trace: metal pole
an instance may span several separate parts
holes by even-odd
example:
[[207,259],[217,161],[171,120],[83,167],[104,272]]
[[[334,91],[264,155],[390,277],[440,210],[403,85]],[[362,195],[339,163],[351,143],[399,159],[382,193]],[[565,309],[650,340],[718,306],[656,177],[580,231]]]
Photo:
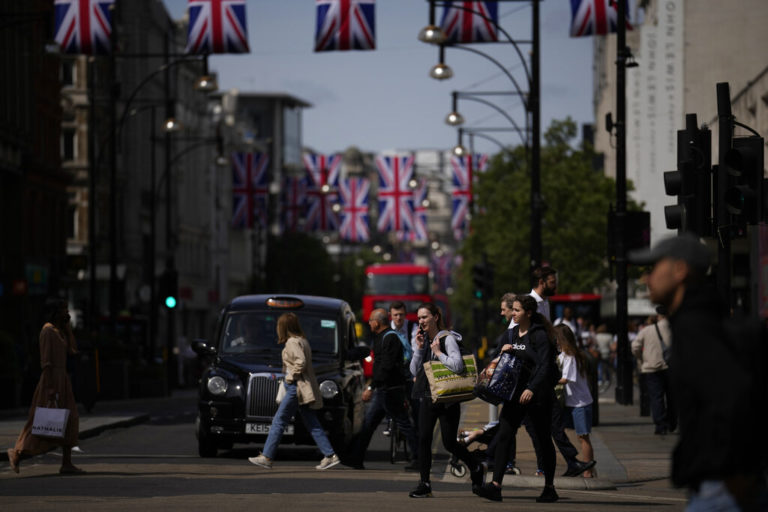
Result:
[[529,97],[529,107],[532,119],[532,134],[531,183],[530,201],[531,205],[530,260],[531,268],[541,264],[543,255],[541,224],[542,209],[540,175],[540,134],[541,130],[540,121],[540,49],[539,18],[539,0],[532,0],[533,14],[533,35],[531,77]]
[[633,373],[628,334],[628,309],[627,266],[625,240],[626,206],[626,32],[626,3],[621,0],[618,4],[617,39],[617,112],[616,135],[616,203],[615,220],[616,268],[617,290],[616,295],[617,367],[616,402],[623,405],[631,405],[633,401]]
[[[88,328],[91,335],[95,334],[98,330],[97,313],[97,291],[96,268],[96,228],[95,213],[97,209],[96,200],[96,125],[95,67],[93,58],[89,58],[88,63],[89,113],[88,142],[89,170],[88,213],[89,274]],[[96,338],[92,338],[93,343]]]
[[[172,163],[171,159],[172,141],[170,130],[166,130],[164,135],[165,149],[165,227],[166,234],[165,247],[166,251],[165,272],[168,276],[175,271],[175,261],[172,226]],[[175,308],[166,308],[167,327],[166,332],[166,374],[169,394],[175,386],[175,369],[173,364],[175,341]],[[170,82],[171,78],[168,67],[166,67],[165,74],[164,92],[166,101],[166,119],[173,116],[173,105],[170,93],[171,87]],[[169,41],[166,37],[166,52],[168,52]],[[168,57],[166,57],[166,65],[168,62]]]
[[721,297],[726,298],[730,308],[731,302],[730,290],[731,268],[731,247],[730,220],[725,198],[726,194],[728,175],[725,157],[730,148],[733,134],[733,119],[731,109],[729,83],[724,82],[716,84],[718,119],[718,168],[716,174],[716,214],[718,242],[718,256],[716,281],[718,291]]
[[[110,332],[111,336],[116,336],[116,321],[118,313],[117,253],[117,208],[118,204],[117,177],[117,156],[116,152],[117,144],[117,103],[119,99],[117,81],[116,58],[113,50],[110,60],[110,94],[111,98],[110,113],[110,124],[112,132],[110,140],[110,161],[109,194],[110,199],[109,212],[109,316]],[[112,48],[116,48],[117,39],[116,30],[112,30]],[[114,26],[118,26],[117,19],[118,13],[116,7],[113,13],[115,20]]]
[[150,231],[149,252],[150,256],[149,267],[150,291],[150,307],[149,360],[153,360],[155,355],[158,319],[157,302],[156,263],[156,149],[156,110],[153,104],[150,109],[151,114],[150,125],[150,133],[151,147],[150,156],[151,160],[150,165]]

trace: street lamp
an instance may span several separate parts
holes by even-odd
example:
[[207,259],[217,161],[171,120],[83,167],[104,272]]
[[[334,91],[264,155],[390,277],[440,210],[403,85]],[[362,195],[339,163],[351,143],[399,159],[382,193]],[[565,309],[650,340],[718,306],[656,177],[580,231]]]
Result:
[[[540,59],[539,40],[539,0],[530,0],[532,7],[532,35],[531,68],[529,72],[526,61],[516,41],[494,20],[489,18],[483,13],[468,7],[454,3],[452,7],[470,12],[493,24],[514,48],[521,60],[529,86],[527,98],[524,102],[527,112],[531,119],[531,196],[530,264],[532,268],[541,264],[542,258],[541,220],[543,206],[541,198],[540,187],[540,91],[539,63]],[[430,8],[430,24],[420,32],[420,39],[440,46],[440,61],[429,74],[434,78],[443,79],[452,76],[452,71],[444,62],[445,35],[434,30],[434,16],[435,0],[428,0]],[[517,91],[524,97],[522,91],[514,77],[499,63],[489,56],[475,49],[460,45],[450,44],[451,47],[467,50],[489,58],[502,68],[513,83]]]
[[452,111],[446,116],[445,123],[451,126],[457,126],[462,125],[465,121],[464,117],[458,111],[458,99],[460,98],[478,102],[486,105],[492,108],[508,120],[520,137],[527,151],[529,140],[527,126],[524,132],[510,115],[497,105],[477,96],[490,95],[515,95],[518,93],[512,92],[499,92],[495,91],[481,92],[470,92],[452,91]]
[[440,44],[439,62],[434,66],[431,69],[429,73],[430,77],[439,80],[445,80],[450,78],[453,76],[453,72],[451,68],[444,63],[444,52],[445,46],[442,44]]

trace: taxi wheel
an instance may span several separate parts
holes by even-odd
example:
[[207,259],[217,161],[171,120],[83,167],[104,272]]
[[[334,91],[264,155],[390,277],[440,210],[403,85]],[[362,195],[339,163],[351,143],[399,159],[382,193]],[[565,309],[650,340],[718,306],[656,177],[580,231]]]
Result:
[[200,457],[207,458],[216,457],[217,453],[217,447],[214,441],[201,425],[199,416],[196,420],[196,429],[198,444],[198,453]]

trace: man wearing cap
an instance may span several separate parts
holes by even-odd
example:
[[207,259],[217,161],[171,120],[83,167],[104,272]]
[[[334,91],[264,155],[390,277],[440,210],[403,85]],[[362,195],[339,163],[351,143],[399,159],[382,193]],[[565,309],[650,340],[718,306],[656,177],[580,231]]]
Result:
[[680,436],[673,453],[671,478],[674,485],[691,489],[688,511],[717,510],[767,510],[765,483],[762,471],[766,462],[764,432],[756,418],[766,410],[759,386],[754,386],[755,366],[766,362],[745,362],[726,333],[725,321],[727,308],[714,288],[705,281],[711,258],[708,249],[691,233],[662,240],[653,248],[629,252],[629,262],[640,265],[653,265],[646,279],[651,301],[665,306],[668,312],[673,341],[670,373],[671,385],[678,408]]

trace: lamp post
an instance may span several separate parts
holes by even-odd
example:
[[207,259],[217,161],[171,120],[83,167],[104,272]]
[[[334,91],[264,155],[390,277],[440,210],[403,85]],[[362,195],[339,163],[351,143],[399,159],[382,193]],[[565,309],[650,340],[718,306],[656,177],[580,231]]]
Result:
[[633,367],[628,338],[628,294],[626,248],[625,240],[626,202],[626,66],[631,55],[626,46],[626,3],[618,1],[617,24],[617,57],[616,61],[617,71],[616,87],[617,95],[616,150],[616,208],[615,212],[616,270],[617,289],[616,296],[617,344],[617,380],[615,394],[616,402],[625,405],[633,405]]
[[446,124],[453,126],[461,126],[464,122],[464,116],[458,112],[458,99],[465,99],[481,103],[492,108],[508,120],[520,137],[527,152],[529,141],[528,127],[523,131],[511,116],[499,106],[478,96],[491,95],[516,95],[516,92],[493,91],[479,92],[472,92],[452,91],[452,111],[447,115],[445,120]]
[[[522,62],[528,82],[528,92],[527,99],[524,103],[531,120],[531,184],[530,201],[531,205],[530,260],[531,269],[542,263],[542,248],[541,225],[542,203],[540,189],[540,91],[539,63],[540,59],[539,0],[497,0],[501,1],[529,1],[532,5],[532,36],[531,67],[529,71],[524,57],[516,41],[494,20],[490,19],[483,13],[467,7],[453,6],[456,8],[473,13],[491,23],[503,34],[516,51]],[[430,24],[419,32],[419,39],[425,42],[440,45],[440,63],[431,70],[430,75],[437,79],[450,78],[453,74],[451,69],[445,64],[444,51],[446,46],[462,49],[485,56],[501,67],[510,79],[518,92],[522,94],[520,86],[511,74],[493,58],[475,49],[460,45],[445,45],[445,35],[435,24],[434,12],[436,0],[428,0],[430,9]]]

